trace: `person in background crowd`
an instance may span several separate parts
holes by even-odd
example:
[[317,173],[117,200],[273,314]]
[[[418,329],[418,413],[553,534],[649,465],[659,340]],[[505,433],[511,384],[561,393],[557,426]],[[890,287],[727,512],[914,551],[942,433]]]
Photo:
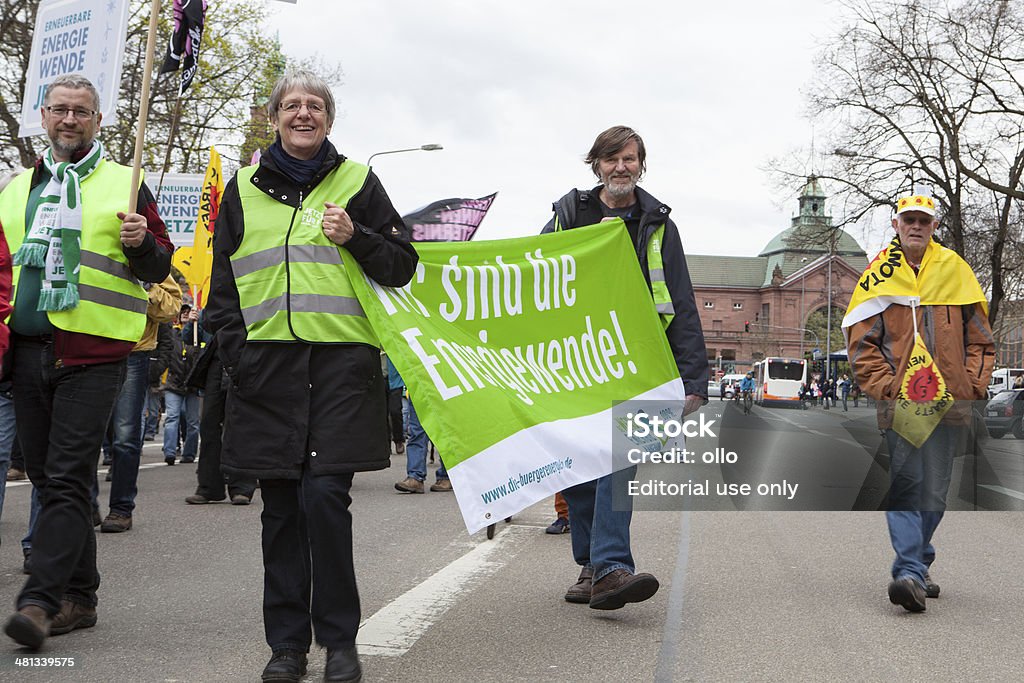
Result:
[[[132,170],[104,159],[103,146],[96,137],[100,125],[99,96],[93,84],[78,74],[54,78],[43,93],[42,122],[51,144],[36,165],[18,176],[0,195],[0,222],[18,270],[10,327],[13,333],[13,389],[21,444],[29,477],[39,491],[41,506],[33,538],[30,574],[16,601],[17,612],[8,619],[4,632],[21,645],[38,650],[47,637],[95,625],[98,581],[95,533],[91,522],[90,491],[103,438],[118,391],[124,382],[126,360],[145,330],[147,296],[139,281],[160,282],[169,274],[172,247],[148,187],[131,188]],[[126,211],[130,192],[138,196],[138,212]]]
[[554,535],[567,533],[570,531],[569,516],[569,509],[564,497],[561,492],[557,492],[554,497],[554,506],[556,514],[556,519],[545,529],[545,533]]
[[101,533],[121,533],[131,529],[137,491],[138,474],[143,442],[142,414],[148,388],[150,355],[157,349],[158,325],[172,321],[180,308],[181,292],[173,277],[169,276],[160,283],[142,283],[148,294],[147,319],[144,335],[128,357],[126,377],[118,395],[111,418],[114,434],[111,446],[112,463],[108,476],[111,483],[109,498],[109,513],[101,523]]
[[841,377],[839,386],[843,405],[843,411],[848,413],[848,400],[851,389],[851,382],[848,376],[844,373]]
[[[407,477],[401,481],[395,484],[395,489],[404,493],[424,493],[424,484],[427,474],[426,469],[427,451],[430,446],[430,441],[420,422],[414,406],[410,400],[408,404],[408,420]],[[442,460],[435,473],[436,481],[430,487],[431,492],[452,492],[453,488]]]
[[196,389],[186,385],[185,380],[198,359],[201,349],[193,343],[193,336],[186,331],[185,325],[196,320],[196,313],[188,306],[182,306],[180,317],[182,329],[173,331],[172,339],[173,349],[164,391],[164,396],[166,411],[163,442],[164,461],[168,465],[175,465],[179,439],[179,431],[182,418],[185,422],[184,443],[181,450],[181,464],[194,463],[197,456],[200,426],[199,419],[199,397]]
[[[214,335],[209,344],[204,348],[203,353],[186,384],[202,389],[203,394],[200,430],[199,460],[197,468],[197,487],[195,493],[185,498],[188,504],[197,505],[229,499],[233,505],[248,505],[253,498],[257,482],[255,478],[241,475],[235,472],[226,474],[222,471],[221,462],[223,427],[229,381],[217,353],[218,349],[217,335]],[[199,319],[200,328],[204,327],[205,310]]]
[[405,389],[404,381],[389,358],[386,359],[388,375],[388,410],[392,436],[396,454],[403,454],[406,448],[405,425],[405,411],[402,400]]
[[147,396],[143,418],[144,441],[155,441],[156,435],[159,429],[163,400],[163,375],[169,368],[174,350],[173,336],[175,332],[173,325],[168,321],[157,326],[157,347],[150,352],[148,375],[148,385]]

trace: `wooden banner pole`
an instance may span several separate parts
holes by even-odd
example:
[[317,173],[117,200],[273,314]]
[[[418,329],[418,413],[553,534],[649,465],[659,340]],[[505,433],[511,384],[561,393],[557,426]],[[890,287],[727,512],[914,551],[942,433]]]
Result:
[[149,100],[158,23],[161,5],[161,0],[152,0],[150,20],[147,41],[138,125],[135,143],[132,178],[130,192],[128,213],[135,213],[137,208],[138,189],[140,184],[141,168],[146,125],[149,108]]

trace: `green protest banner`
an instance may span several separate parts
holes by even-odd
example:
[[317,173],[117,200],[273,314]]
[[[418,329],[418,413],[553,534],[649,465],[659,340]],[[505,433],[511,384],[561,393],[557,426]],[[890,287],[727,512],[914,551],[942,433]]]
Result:
[[[404,379],[423,426],[443,457],[467,526],[472,533],[565,488],[612,472],[612,403],[628,400],[682,401],[684,388],[624,223],[618,220],[584,228],[533,237],[484,242],[415,244],[421,260],[413,280],[403,288],[385,288],[365,277],[353,277],[357,295],[385,350]],[[346,267],[356,270],[359,264],[342,248]]]

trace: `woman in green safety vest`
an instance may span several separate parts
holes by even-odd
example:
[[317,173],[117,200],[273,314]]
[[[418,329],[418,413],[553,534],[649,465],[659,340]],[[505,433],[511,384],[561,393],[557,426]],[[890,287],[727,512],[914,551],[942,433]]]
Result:
[[241,169],[226,188],[216,225],[211,293],[206,311],[209,327],[218,334],[219,354],[231,381],[224,425],[222,468],[229,474],[260,478],[263,503],[264,615],[266,639],[273,653],[262,680],[299,681],[304,674],[312,637],[327,650],[325,680],[357,680],[361,671],[354,643],[361,615],[353,565],[349,492],[354,472],[386,468],[390,455],[385,382],[379,360],[379,343],[354,294],[350,278],[363,276],[344,267],[340,252],[347,249],[365,274],[384,286],[404,286],[414,273],[418,257],[407,241],[406,227],[370,168],[347,159],[327,140],[335,115],[335,103],[328,84],[310,72],[285,73],[270,95],[269,116],[278,136],[256,165]]

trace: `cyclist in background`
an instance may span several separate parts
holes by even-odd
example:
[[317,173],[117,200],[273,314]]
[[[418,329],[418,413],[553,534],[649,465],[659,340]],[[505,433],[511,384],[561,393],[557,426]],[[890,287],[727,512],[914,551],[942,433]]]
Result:
[[753,392],[755,387],[755,383],[752,372],[748,372],[741,382],[740,385],[740,389],[743,399],[743,407],[745,415],[750,413],[753,400]]

